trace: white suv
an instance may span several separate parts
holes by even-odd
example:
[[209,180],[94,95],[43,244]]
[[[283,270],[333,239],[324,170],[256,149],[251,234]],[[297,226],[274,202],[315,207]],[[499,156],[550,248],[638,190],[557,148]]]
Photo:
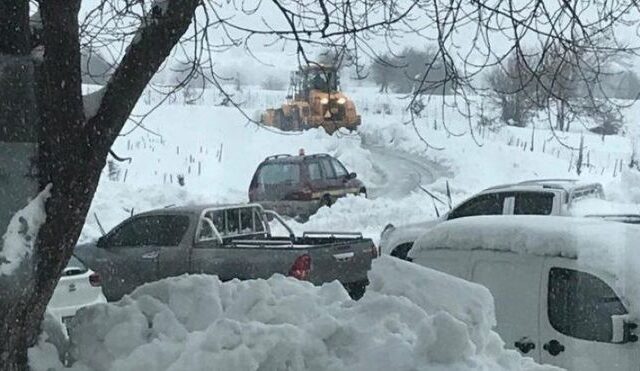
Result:
[[380,242],[381,252],[404,259],[416,239],[436,225],[445,221],[465,217],[483,215],[545,215],[568,216],[572,205],[578,200],[589,198],[604,198],[603,186],[598,183],[584,183],[574,179],[539,179],[497,186],[486,189],[463,202],[439,218],[435,220],[396,227],[389,223],[382,232]]

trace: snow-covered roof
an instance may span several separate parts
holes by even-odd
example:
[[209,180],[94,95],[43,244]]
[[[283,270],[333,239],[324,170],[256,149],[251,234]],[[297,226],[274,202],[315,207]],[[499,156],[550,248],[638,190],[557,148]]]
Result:
[[640,226],[591,218],[582,218],[551,216],[502,216],[482,216],[462,218],[442,223],[430,230],[415,242],[408,257],[415,257],[422,251],[432,249],[484,250],[501,251],[542,256],[563,257],[578,260],[576,265],[608,275],[617,291],[623,293],[631,303],[630,311],[640,317]]
[[[554,216],[533,216],[523,215],[519,216],[500,215],[496,216],[481,216],[461,218],[439,224],[416,241],[411,254],[423,249],[440,249],[444,248],[474,250],[478,249],[508,251],[525,254],[568,257],[574,259],[587,252],[605,257],[614,251],[626,253],[626,248],[636,245],[640,239],[640,227],[632,225],[587,218],[578,218]],[[640,255],[640,247],[636,251]]]
[[524,189],[531,188],[548,188],[559,189],[567,191],[570,191],[574,189],[585,187],[601,187],[600,183],[586,182],[576,179],[571,179],[554,178],[550,179],[535,179],[514,183],[502,184],[485,189],[483,192],[495,191],[507,189],[524,188]]

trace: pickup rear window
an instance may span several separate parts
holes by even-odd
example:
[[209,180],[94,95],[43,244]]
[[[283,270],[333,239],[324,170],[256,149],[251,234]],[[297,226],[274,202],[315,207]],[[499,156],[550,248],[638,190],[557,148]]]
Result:
[[265,185],[294,184],[300,183],[300,166],[296,163],[270,163],[262,166],[259,171],[258,178],[258,184]]
[[547,192],[516,192],[515,197],[514,214],[519,215],[551,215],[553,208],[553,204],[554,194]]

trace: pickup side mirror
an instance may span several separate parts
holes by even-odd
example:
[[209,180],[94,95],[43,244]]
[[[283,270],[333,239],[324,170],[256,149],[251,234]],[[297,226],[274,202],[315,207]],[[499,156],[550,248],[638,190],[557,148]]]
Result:
[[628,315],[611,315],[612,327],[612,343],[617,343],[621,344],[625,343],[636,342],[638,341],[638,335],[635,334],[635,330],[636,330],[638,326],[636,323],[628,321]]

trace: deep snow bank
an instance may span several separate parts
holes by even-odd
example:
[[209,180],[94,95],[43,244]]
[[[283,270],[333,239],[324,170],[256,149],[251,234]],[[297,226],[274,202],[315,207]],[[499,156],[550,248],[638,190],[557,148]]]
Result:
[[[371,275],[371,287],[359,302],[352,301],[339,283],[333,282],[320,287],[278,275],[266,280],[220,282],[215,276],[183,276],[145,285],[118,303],[101,305],[80,311],[72,334],[72,352],[77,361],[74,370],[254,370],[535,370],[553,369],[534,364],[531,359],[521,357],[516,351],[504,350],[499,336],[490,330],[495,321],[491,294],[481,286],[399,260],[384,257],[376,260]],[[42,340],[30,353],[31,366],[35,371],[62,368],[55,360],[55,348]]]

